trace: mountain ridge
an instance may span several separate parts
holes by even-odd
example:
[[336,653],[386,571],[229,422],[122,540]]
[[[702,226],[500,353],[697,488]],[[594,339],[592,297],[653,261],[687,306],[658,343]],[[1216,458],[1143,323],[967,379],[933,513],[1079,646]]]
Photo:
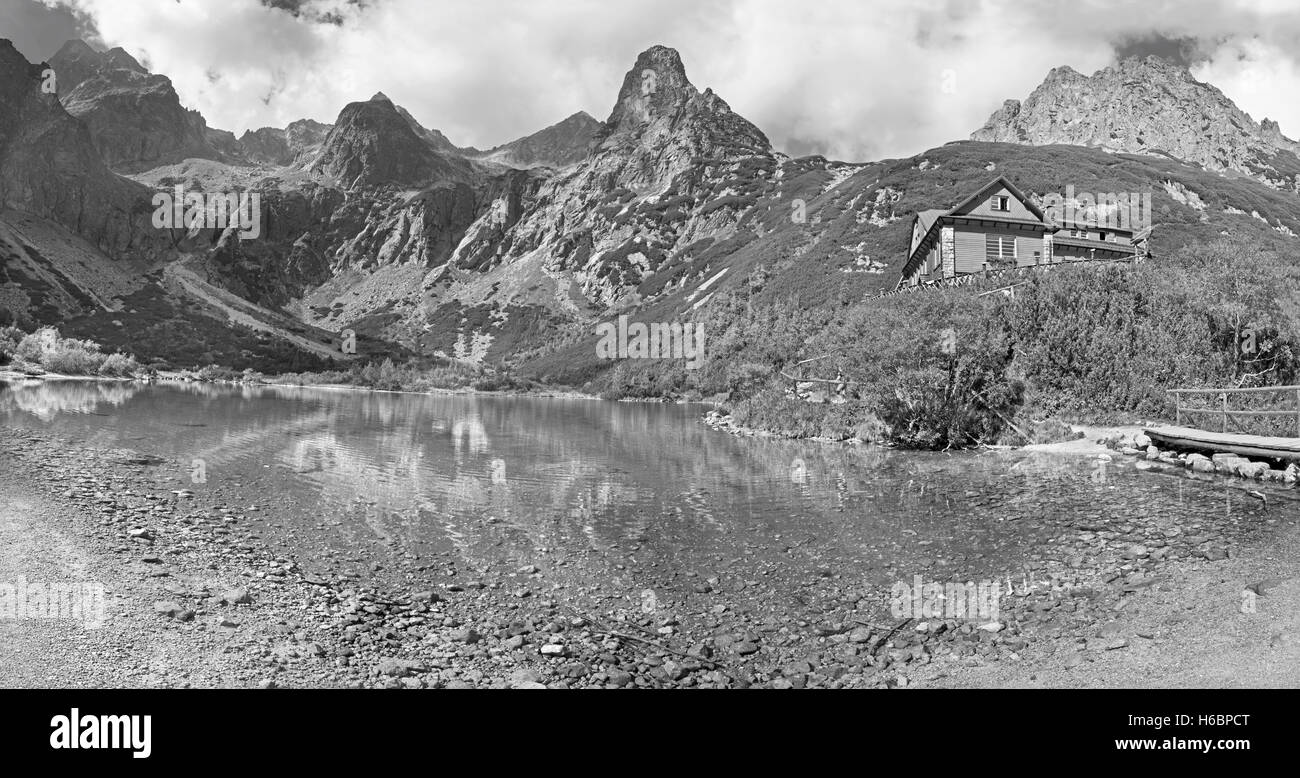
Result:
[[[210,157],[177,160],[122,178],[91,158],[85,168],[129,194],[139,222],[149,219],[148,194],[178,185],[204,192],[257,192],[264,226],[258,239],[244,241],[228,230],[202,229],[187,235],[134,228],[128,234],[156,249],[138,281],[168,310],[205,305],[171,280],[190,277],[322,333],[350,330],[413,352],[485,363],[534,364],[554,375],[548,354],[566,353],[570,364],[602,369],[563,344],[584,344],[594,324],[620,313],[672,321],[702,315],[734,289],[762,288],[763,300],[783,296],[815,309],[866,300],[894,284],[906,245],[910,209],[933,208],[1006,167],[1035,198],[1071,185],[1151,190],[1166,227],[1158,226],[1152,244],[1165,249],[1186,236],[1238,230],[1286,243],[1300,230],[1295,208],[1282,205],[1284,169],[1249,186],[1207,168],[1170,160],[1154,142],[1141,145],[1142,162],[1127,158],[1133,152],[1086,142],[1097,125],[1111,130],[1133,113],[1131,98],[1118,99],[1116,116],[1061,129],[1030,120],[1071,90],[1101,99],[1111,93],[1067,67],[1052,70],[1038,99],[1025,101],[986,129],[1015,143],[963,141],[902,160],[844,164],[815,156],[792,159],[776,151],[765,134],[710,89],[694,86],[677,51],[655,45],[640,53],[625,73],[605,122],[580,111],[547,128],[486,151],[456,146],[439,131],[426,128],[382,93],[345,105],[332,125],[309,120],[234,135],[203,126]],[[1275,122],[1238,120],[1223,130],[1245,161],[1286,165],[1294,157]],[[1079,140],[1069,166],[1054,174],[1049,157],[1027,150],[1033,140],[1056,141]],[[88,74],[73,92],[105,79],[102,61],[69,44],[65,57]],[[153,89],[152,75],[117,57],[123,85]],[[1171,70],[1161,77],[1192,95],[1205,86]],[[94,136],[51,96],[44,99],[69,118],[68,131]],[[47,207],[39,212],[81,231],[78,221]],[[1128,64],[1102,79],[1133,79],[1138,72]],[[30,209],[41,205],[9,194],[9,207]],[[126,251],[117,242],[97,241],[108,255]],[[26,60],[22,92],[35,92]],[[33,296],[25,311],[46,311]],[[99,157],[84,141],[78,154]]]

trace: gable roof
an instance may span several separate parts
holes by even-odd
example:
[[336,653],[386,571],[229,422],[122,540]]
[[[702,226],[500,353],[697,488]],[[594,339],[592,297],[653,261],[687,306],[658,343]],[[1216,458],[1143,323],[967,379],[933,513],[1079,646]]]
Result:
[[1042,210],[1031,201],[1013,184],[1005,176],[999,175],[982,187],[969,197],[948,211],[946,215],[957,215],[983,200],[994,188],[1005,188],[1039,220],[1046,221],[1046,217]]
[[916,215],[912,237],[912,243],[909,253],[909,258],[914,254],[918,245],[924,241],[931,229],[940,217],[948,212],[942,209],[931,209],[920,212]]

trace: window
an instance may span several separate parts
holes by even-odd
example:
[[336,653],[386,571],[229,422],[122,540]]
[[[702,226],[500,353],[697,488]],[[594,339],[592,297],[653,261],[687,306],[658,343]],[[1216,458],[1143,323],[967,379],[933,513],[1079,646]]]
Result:
[[1104,242],[1108,240],[1108,234],[1105,232],[1100,232],[1099,235],[1099,240]]
[[994,211],[1009,212],[1010,209],[1008,196],[994,196],[992,199],[992,210]]
[[1008,235],[991,235],[986,235],[986,259],[990,262],[997,260],[1014,259],[1016,255],[1015,237]]

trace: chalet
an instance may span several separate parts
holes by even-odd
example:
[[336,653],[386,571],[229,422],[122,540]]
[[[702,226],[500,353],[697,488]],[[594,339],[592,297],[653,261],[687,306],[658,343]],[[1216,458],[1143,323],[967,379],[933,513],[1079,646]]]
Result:
[[977,273],[1066,262],[1124,258],[1135,255],[1132,230],[1127,227],[1089,225],[1089,221],[1060,218],[1056,212],[1046,214],[1007,179],[999,176],[953,208],[921,211],[914,219],[910,248],[899,287],[913,286]]

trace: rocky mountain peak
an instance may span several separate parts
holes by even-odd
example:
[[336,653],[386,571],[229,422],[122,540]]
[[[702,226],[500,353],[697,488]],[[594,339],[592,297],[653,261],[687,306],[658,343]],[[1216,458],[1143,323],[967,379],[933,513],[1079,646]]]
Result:
[[541,166],[559,168],[580,161],[588,155],[604,125],[585,112],[581,111],[548,128],[492,149],[484,154],[484,158],[494,162],[517,168],[528,168]]
[[385,98],[351,103],[344,107],[324,141],[312,169],[336,177],[344,186],[381,184],[418,185],[438,180],[466,180],[471,177],[470,164],[461,157],[440,153],[418,132],[411,119]]
[[633,66],[626,74],[607,124],[615,132],[637,129],[658,117],[675,113],[687,102],[699,94],[687,77],[679,54],[676,50],[657,44],[641,53]]
[[1232,170],[1262,177],[1270,156],[1279,151],[1300,152],[1300,145],[1284,137],[1275,122],[1257,123],[1218,89],[1197,80],[1186,67],[1166,59],[1152,56],[1126,58],[1087,77],[1066,66],[1055,68],[1023,102],[1008,99],[973,136],[971,140],[1039,145],[1062,144],[1100,147],[1117,152],[1166,154],[1213,171]]

